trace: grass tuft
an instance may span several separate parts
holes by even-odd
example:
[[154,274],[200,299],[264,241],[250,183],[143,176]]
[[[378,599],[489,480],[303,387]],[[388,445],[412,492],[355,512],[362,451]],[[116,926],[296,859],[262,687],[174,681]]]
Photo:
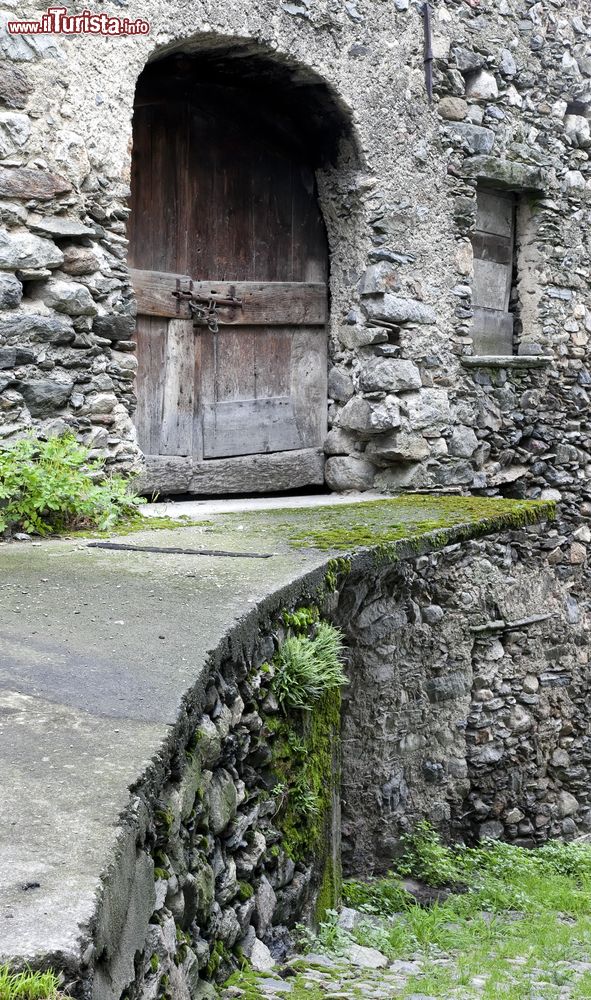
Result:
[[50,971],[42,972],[32,970],[28,968],[19,972],[14,972],[6,965],[0,965],[0,1000],[57,1000],[59,993],[58,989],[61,981],[59,976]]
[[275,673],[273,680],[273,689],[280,704],[284,710],[293,709],[311,710],[313,706],[326,692],[340,688],[347,682],[341,663],[341,658],[343,646],[341,632],[328,623],[319,622],[312,637],[297,635],[287,638],[274,657]]

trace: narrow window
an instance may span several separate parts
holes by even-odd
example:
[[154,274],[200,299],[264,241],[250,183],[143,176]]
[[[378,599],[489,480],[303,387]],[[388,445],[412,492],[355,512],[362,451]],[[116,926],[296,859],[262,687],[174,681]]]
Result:
[[472,239],[474,255],[473,310],[473,350],[475,355],[488,355],[505,356],[514,354],[513,313],[509,311],[513,278],[515,235],[515,198],[512,193],[483,188],[479,188],[477,194],[477,215],[475,231]]

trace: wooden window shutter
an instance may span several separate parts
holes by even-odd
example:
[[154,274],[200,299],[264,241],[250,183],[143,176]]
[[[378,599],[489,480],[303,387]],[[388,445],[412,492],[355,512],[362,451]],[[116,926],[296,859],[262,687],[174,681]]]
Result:
[[473,310],[473,339],[474,353],[478,355],[513,355],[513,316],[509,311],[509,305],[512,281],[515,223],[514,225],[515,206],[513,194],[479,188],[477,196],[477,215],[475,231],[472,239],[474,255]]

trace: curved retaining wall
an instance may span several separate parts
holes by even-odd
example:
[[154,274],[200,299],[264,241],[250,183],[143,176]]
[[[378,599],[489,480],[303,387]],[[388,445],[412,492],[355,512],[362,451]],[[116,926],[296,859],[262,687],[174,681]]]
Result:
[[[335,592],[326,596],[321,609],[342,627],[346,637],[350,684],[344,690],[342,743],[343,858],[347,872],[367,875],[385,869],[399,850],[399,837],[425,817],[445,835],[462,838],[503,837],[531,847],[550,836],[570,836],[591,830],[589,723],[584,708],[591,684],[577,602],[540,563],[538,547],[547,533],[536,527],[454,545],[395,563],[350,568],[343,559]],[[146,827],[144,868],[147,936],[135,940],[134,980],[127,996],[208,996],[208,983],[225,975],[241,955],[265,962],[267,944],[275,956],[283,955],[294,922],[313,921],[318,910],[334,904],[338,894],[340,810],[324,812],[322,850],[310,830],[310,852],[294,862],[286,851],[281,819],[284,794],[273,768],[275,734],[269,720],[276,712],[267,665],[287,632],[280,619],[262,626],[253,648],[225,658],[213,674],[205,696],[204,713],[175,774],[169,775]],[[106,951],[95,972],[93,996],[118,998],[132,967],[127,930],[119,932],[128,949],[124,976],[117,975],[119,958]],[[324,756],[324,780],[337,773]],[[154,891],[150,865],[156,870]]]
[[[317,550],[287,548],[302,526],[281,517],[235,518],[158,537],[158,544],[204,544],[201,532],[220,549],[274,553],[263,562],[182,555],[115,554],[59,542],[34,548],[7,547],[5,593],[15,592],[13,616],[0,632],[29,651],[12,665],[13,682],[26,704],[26,751],[37,755],[19,784],[27,869],[19,868],[18,848],[8,852],[2,894],[0,957],[63,969],[74,993],[95,1000],[149,1000],[213,996],[213,983],[245,955],[260,964],[282,954],[294,921],[309,921],[339,897],[340,775],[342,769],[343,859],[347,870],[365,874],[388,867],[403,833],[425,816],[449,836],[501,836],[533,844],[553,835],[573,836],[590,826],[587,624],[581,611],[582,564],[559,577],[544,557],[556,549],[556,528],[548,524],[511,530],[509,516],[449,529],[333,561]],[[338,702],[327,698],[309,716],[293,712],[288,727],[273,695],[273,658],[289,633],[314,634],[312,607],[344,629],[350,682],[343,692],[342,753],[339,767]],[[35,802],[43,792],[57,803],[52,825],[45,813],[41,841],[35,840]],[[59,738],[73,749],[55,760],[70,776],[42,763]],[[36,631],[67,623],[73,628],[64,646]],[[86,772],[83,757],[93,750],[96,731],[102,735],[101,753]],[[116,792],[101,805],[109,771],[118,770]],[[36,727],[41,686],[48,720]],[[69,828],[61,856],[52,845]],[[61,883],[61,896],[53,894],[52,871]],[[44,922],[52,914],[51,948]],[[9,753],[17,759],[17,727]],[[125,625],[124,640],[112,635]],[[25,659],[31,657],[29,688]],[[322,518],[308,514],[315,528]]]
[[[130,839],[116,867],[95,935],[93,970],[86,986],[95,1000],[127,998],[182,998],[210,996],[212,981],[228,976],[242,958],[249,958],[261,968],[273,966],[269,945],[277,958],[285,954],[290,943],[288,929],[300,920],[313,924],[326,908],[337,905],[340,881],[339,772],[338,768],[340,692],[327,692],[309,712],[282,712],[273,692],[273,656],[286,637],[304,637],[308,629],[286,628],[280,615],[271,626],[267,623],[249,643],[236,634],[233,652],[210,670],[202,701],[202,712],[177,746],[161,783],[149,796],[139,789],[133,808],[137,817],[135,846]],[[325,612],[333,602],[330,596],[323,600]]]

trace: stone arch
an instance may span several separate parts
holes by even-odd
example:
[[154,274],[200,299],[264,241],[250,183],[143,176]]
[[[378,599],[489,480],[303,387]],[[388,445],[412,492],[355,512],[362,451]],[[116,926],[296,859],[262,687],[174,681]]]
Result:
[[[136,96],[154,78],[165,79],[167,71],[185,74],[197,84],[205,83],[240,88],[247,93],[258,118],[277,124],[304,149],[316,176],[318,205],[325,225],[328,242],[330,297],[329,324],[329,342],[335,344],[339,324],[350,309],[351,273],[363,270],[364,252],[361,239],[363,228],[359,223],[366,168],[365,157],[354,124],[352,110],[338,93],[335,86],[310,66],[297,62],[284,53],[245,38],[229,38],[208,35],[170,44],[155,51],[144,66],[136,81]],[[194,486],[173,492],[196,491]],[[157,488],[167,488],[166,483],[158,481]],[[266,488],[283,488],[278,482]],[[333,351],[329,351],[329,368]]]

